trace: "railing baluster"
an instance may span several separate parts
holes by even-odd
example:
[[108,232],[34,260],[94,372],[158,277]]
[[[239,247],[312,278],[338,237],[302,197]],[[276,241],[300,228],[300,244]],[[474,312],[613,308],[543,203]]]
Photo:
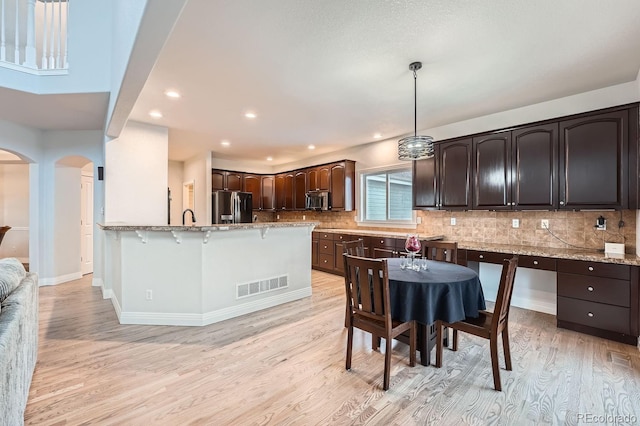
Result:
[[54,25],[55,19],[55,8],[53,2],[51,5],[51,17],[50,28],[51,32],[50,36],[49,57],[49,69],[54,69],[55,67],[54,49],[55,29]]
[[61,0],[58,0],[58,32],[57,55],[56,59],[57,67],[58,68],[63,68],[63,65],[61,61],[61,49],[62,27],[62,15]]
[[18,65],[19,65],[20,54],[19,45],[19,7],[18,0],[16,0],[15,7],[15,16],[16,20],[15,25],[15,34],[14,57],[14,63]]
[[35,6],[36,0],[27,0],[27,17],[25,55],[25,60],[24,65],[30,68],[37,68],[36,59],[35,36]]
[[0,61],[6,61],[6,52],[5,33],[6,29],[5,20],[5,0],[1,0],[0,23]]
[[65,35],[64,54],[63,67],[64,69],[68,69],[68,62],[67,58],[69,34],[69,8],[70,0],[67,0],[65,4],[66,8],[65,30]]
[[43,5],[44,10],[43,15],[44,15],[43,20],[43,34],[42,53],[41,64],[40,69],[48,69],[47,54],[46,56],[47,48],[47,40],[48,32],[47,27],[48,23],[47,18],[47,8],[48,10],[47,2],[44,2]]

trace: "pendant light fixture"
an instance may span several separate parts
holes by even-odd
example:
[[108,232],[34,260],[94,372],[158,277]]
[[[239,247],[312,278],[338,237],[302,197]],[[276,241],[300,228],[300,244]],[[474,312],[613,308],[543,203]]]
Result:
[[418,160],[430,158],[434,156],[434,151],[433,138],[430,136],[417,136],[417,76],[416,71],[422,68],[421,62],[414,62],[409,65],[409,69],[413,71],[414,81],[414,135],[400,139],[398,143],[398,160]]

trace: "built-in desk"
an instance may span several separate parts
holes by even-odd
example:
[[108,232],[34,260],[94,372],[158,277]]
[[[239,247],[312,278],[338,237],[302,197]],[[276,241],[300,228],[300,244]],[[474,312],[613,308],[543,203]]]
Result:
[[640,320],[639,261],[637,256],[628,254],[620,258],[609,257],[602,253],[594,251],[489,244],[459,243],[458,256],[458,263],[469,266],[479,272],[479,263],[501,264],[506,255],[519,254],[519,267],[557,272],[557,326],[637,346],[640,333]]

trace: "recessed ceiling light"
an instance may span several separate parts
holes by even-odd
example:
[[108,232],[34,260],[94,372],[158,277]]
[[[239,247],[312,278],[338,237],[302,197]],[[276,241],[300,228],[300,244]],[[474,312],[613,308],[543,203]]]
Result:
[[315,148],[315,146],[313,145],[308,145],[308,149],[310,150],[314,150]]
[[251,119],[253,119],[257,117],[257,115],[255,113],[251,112],[247,112],[246,114],[245,112],[245,117]]
[[226,147],[230,146],[230,142],[226,140],[222,140],[224,141],[221,141],[221,145],[225,147]]
[[156,118],[158,119],[163,117],[162,113],[160,111],[154,110],[149,113],[149,114],[151,117]]
[[179,92],[172,90],[167,90],[165,93],[166,96],[170,98],[180,98],[181,96]]
[[271,161],[274,159],[270,156],[266,158],[267,161]]
[[378,139],[382,137],[383,136],[379,133],[375,133],[373,136],[374,139]]

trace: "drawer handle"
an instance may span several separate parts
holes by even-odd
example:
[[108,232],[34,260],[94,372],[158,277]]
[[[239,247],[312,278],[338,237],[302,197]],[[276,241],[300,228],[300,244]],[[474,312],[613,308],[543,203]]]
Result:
[[479,255],[479,258],[482,259],[484,258],[484,255],[480,254],[482,255]]
[[324,246],[325,250],[328,246],[326,245]]
[[383,244],[384,244],[384,240],[381,240],[380,243]]
[[589,266],[588,269],[589,271],[593,271],[595,269],[591,266]]
[[587,313],[588,317],[592,317],[590,318],[594,317],[594,314],[592,312],[589,312]]
[[536,260],[534,260],[533,263],[534,265],[538,265],[538,261]]
[[590,286],[586,289],[590,292],[593,292],[594,290],[595,289],[591,286]]

